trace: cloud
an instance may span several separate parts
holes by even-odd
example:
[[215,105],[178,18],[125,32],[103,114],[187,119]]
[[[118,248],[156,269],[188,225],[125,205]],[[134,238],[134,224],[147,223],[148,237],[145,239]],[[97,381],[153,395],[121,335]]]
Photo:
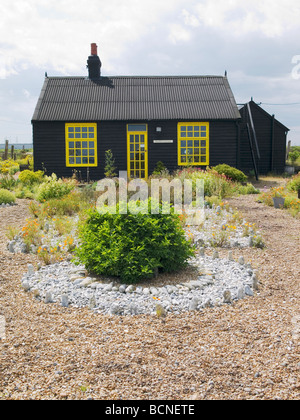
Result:
[[278,37],[291,30],[298,28],[300,15],[300,8],[298,0],[286,0],[286,2],[270,0],[259,0],[261,1],[245,0],[242,2],[239,0],[229,0],[225,2],[224,0],[203,0],[192,5],[192,11],[184,11],[185,24],[192,26],[199,23],[236,37],[248,35],[257,32],[267,37],[274,38]]
[[[69,0],[62,0],[55,2],[49,2],[45,0],[12,0],[1,5],[1,16],[0,39],[6,39],[8,44],[0,48],[0,77],[4,78],[16,73],[29,66],[36,66],[42,68],[49,67],[57,70],[65,74],[77,74],[85,69],[85,63],[81,57],[86,57],[90,54],[89,46],[90,42],[98,42],[109,69],[113,67],[113,57],[117,57],[146,34],[150,32],[155,25],[183,4],[185,0],[157,0],[147,1],[129,0],[125,2],[121,0],[91,0],[87,3],[82,0],[73,1]],[[172,42],[185,38],[187,30],[183,29],[176,36],[171,26],[171,33],[170,38]]]

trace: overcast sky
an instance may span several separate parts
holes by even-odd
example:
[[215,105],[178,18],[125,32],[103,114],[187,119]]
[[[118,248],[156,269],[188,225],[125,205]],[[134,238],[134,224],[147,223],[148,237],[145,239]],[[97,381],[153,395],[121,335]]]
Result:
[[99,56],[102,62],[102,75],[223,75],[227,69],[228,79],[238,104],[245,103],[252,98],[291,130],[287,138],[295,145],[300,145],[300,0],[168,0],[75,0],[3,0],[1,4],[0,27],[0,143],[7,139],[11,142],[27,143],[32,141],[31,119],[44,79],[45,70],[51,76],[72,75],[87,76],[86,63],[92,42],[97,43]]

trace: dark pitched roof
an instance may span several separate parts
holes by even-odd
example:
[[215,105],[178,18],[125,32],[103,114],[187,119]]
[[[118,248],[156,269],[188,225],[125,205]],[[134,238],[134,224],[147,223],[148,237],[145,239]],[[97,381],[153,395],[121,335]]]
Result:
[[117,120],[131,120],[196,119],[204,120],[219,119],[239,119],[240,115],[232,92],[226,77],[218,76],[183,76],[123,77],[102,77],[96,81],[83,77],[54,77],[46,78],[32,119],[34,121],[86,121]]

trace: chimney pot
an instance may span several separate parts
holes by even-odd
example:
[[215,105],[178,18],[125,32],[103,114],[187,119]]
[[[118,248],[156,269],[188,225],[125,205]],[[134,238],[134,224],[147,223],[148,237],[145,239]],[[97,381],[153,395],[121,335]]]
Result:
[[91,46],[91,55],[96,55],[97,57],[97,47],[96,43],[92,43]]

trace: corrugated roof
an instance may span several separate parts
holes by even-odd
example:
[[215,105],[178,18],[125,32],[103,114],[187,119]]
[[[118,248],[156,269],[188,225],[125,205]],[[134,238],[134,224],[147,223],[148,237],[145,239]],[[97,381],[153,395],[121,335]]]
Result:
[[102,77],[97,81],[82,77],[52,77],[46,78],[32,119],[34,121],[90,121],[113,120],[142,120],[185,119],[189,120],[198,119],[202,120],[221,119],[239,119],[240,115],[232,92],[226,77],[218,76],[177,76],[125,77]]

